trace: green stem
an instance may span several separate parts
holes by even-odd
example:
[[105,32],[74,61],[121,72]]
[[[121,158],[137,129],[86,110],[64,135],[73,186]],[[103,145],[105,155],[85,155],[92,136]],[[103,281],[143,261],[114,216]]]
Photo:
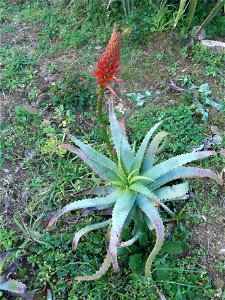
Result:
[[111,156],[113,160],[117,163],[117,158],[113,148],[111,144],[106,130],[104,124],[102,114],[102,101],[104,94],[104,88],[99,88],[97,102],[97,114],[99,126],[102,132],[103,136],[103,138],[107,146]]

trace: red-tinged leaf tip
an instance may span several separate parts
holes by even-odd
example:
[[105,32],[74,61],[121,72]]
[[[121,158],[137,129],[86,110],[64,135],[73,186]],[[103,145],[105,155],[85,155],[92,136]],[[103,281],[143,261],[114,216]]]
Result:
[[113,77],[114,78],[109,78],[109,81],[116,82],[123,82],[123,80]]
[[49,222],[47,226],[47,228],[49,228],[55,223],[57,214],[49,221]]
[[116,94],[112,87],[111,87],[107,85],[106,87],[110,90],[113,95],[116,96]]

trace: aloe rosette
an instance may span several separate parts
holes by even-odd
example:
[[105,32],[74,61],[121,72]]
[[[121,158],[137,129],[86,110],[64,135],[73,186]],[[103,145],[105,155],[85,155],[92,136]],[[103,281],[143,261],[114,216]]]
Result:
[[10,279],[10,275],[16,272],[14,271],[18,268],[20,260],[21,257],[14,259],[14,261],[7,267],[5,267],[6,262],[9,256],[13,253],[23,249],[17,248],[13,248],[3,253],[3,254],[0,258],[0,291],[2,291],[12,296],[18,297],[24,299],[37,299],[35,300],[42,299],[46,296],[48,295],[47,299],[52,300],[53,298],[52,293],[46,286],[40,291],[27,291],[27,287],[26,284],[14,279]]
[[[160,206],[173,216],[174,214],[166,204],[167,201],[185,199],[189,189],[187,178],[200,178],[204,177],[213,179],[222,185],[222,179],[210,170],[186,166],[185,165],[191,162],[218,154],[213,151],[192,152],[173,157],[165,161],[155,164],[157,154],[161,153],[165,148],[169,141],[169,134],[165,132],[155,133],[163,121],[158,122],[146,135],[137,151],[134,151],[131,147],[126,136],[124,122],[119,122],[117,119],[113,109],[113,104],[111,99],[109,106],[110,127],[118,162],[117,163],[82,142],[70,134],[69,137],[77,147],[67,144],[60,145],[61,148],[66,149],[78,156],[103,179],[104,185],[83,191],[79,194],[93,195],[98,196],[77,201],[67,205],[56,214],[49,223],[49,227],[53,225],[57,219],[66,213],[79,209],[96,210],[101,209],[112,208],[112,214],[110,219],[96,224],[87,226],[76,233],[73,242],[73,249],[75,250],[81,237],[91,231],[108,226],[110,235],[109,241],[109,245],[105,259],[100,269],[92,276],[77,277],[76,280],[94,280],[99,278],[107,271],[111,264],[115,272],[119,272],[118,257],[118,248],[130,246],[138,240],[143,231],[143,223],[149,231],[155,229],[156,235],[156,242],[146,262],[145,269],[145,275],[151,278],[151,269],[153,261],[163,245],[164,237],[164,225],[159,210]],[[130,240],[126,241],[121,240],[122,229],[131,227],[133,236]]]

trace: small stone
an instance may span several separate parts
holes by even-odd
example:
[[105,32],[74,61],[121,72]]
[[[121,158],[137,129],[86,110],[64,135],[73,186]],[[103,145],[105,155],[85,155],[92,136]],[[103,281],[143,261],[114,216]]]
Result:
[[219,250],[219,254],[225,255],[225,248],[223,248]]
[[201,39],[200,44],[202,48],[207,48],[213,51],[218,52],[225,52],[225,43],[223,42],[211,40],[202,40]]
[[212,132],[214,135],[218,134],[218,127],[216,126],[212,126],[210,127]]
[[115,106],[116,109],[124,115],[126,110],[125,109],[124,105],[120,102],[120,104],[119,102],[117,106]]
[[47,126],[50,126],[51,125],[51,121],[47,119],[43,119],[43,124]]
[[215,280],[214,284],[217,289],[222,289],[224,285],[224,284],[223,280],[219,279],[218,279],[216,280]]
[[213,138],[213,141],[215,145],[220,145],[222,143],[223,139],[220,135],[216,134]]
[[34,158],[35,156],[35,152],[31,151],[24,150],[24,156],[29,159],[29,160]]
[[195,40],[199,40],[199,41],[204,39],[206,35],[206,34],[205,30],[198,25],[196,25],[196,27],[195,25],[191,31],[191,35]]

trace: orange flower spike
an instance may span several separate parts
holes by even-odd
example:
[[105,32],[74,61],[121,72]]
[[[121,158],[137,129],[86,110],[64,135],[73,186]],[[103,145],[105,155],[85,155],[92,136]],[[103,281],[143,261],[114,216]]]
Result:
[[119,30],[115,29],[114,29],[111,37],[105,52],[102,56],[97,66],[97,71],[93,72],[89,72],[93,75],[98,78],[97,84],[99,85],[102,90],[104,90],[106,86],[112,93],[114,95],[116,94],[114,90],[108,85],[110,81],[119,82],[123,81],[120,79],[115,78],[114,75],[121,71],[117,68],[119,68],[120,58],[121,38],[121,34]]

